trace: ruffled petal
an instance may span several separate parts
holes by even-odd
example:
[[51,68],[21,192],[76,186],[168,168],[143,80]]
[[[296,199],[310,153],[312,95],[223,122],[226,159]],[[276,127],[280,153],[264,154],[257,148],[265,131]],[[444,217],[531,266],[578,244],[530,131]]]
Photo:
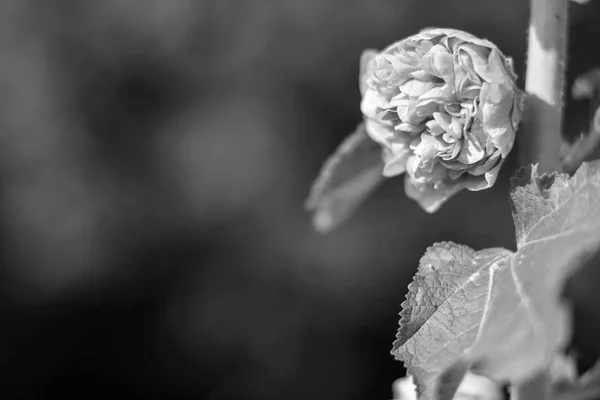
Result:
[[424,209],[432,213],[446,200],[461,189],[482,190],[494,184],[500,167],[513,146],[517,127],[521,117],[524,95],[516,86],[511,60],[503,55],[493,43],[461,31],[449,29],[427,29],[389,46],[380,53],[365,52],[361,60],[360,86],[362,95],[361,109],[365,117],[367,133],[384,147],[384,176],[395,176],[406,172],[405,185],[407,195],[419,202]]
[[441,182],[436,185],[429,183],[423,183],[415,182],[409,175],[405,175],[405,191],[408,197],[416,201],[427,213],[435,213],[442,205],[446,201],[462,189],[461,185]]
[[391,146],[390,142],[394,139],[394,133],[393,129],[378,122],[367,118],[366,117],[364,121],[365,125],[365,130],[371,139],[381,144],[386,148],[391,150]]
[[401,93],[414,98],[418,98],[428,92],[436,86],[436,83],[431,81],[423,81],[412,79],[400,85],[400,89]]
[[395,150],[393,153],[393,157],[386,161],[383,171],[383,175],[387,177],[391,177],[402,174],[406,171],[408,158],[412,155],[412,151],[407,147],[400,150]]
[[364,95],[367,88],[367,80],[368,76],[374,72],[375,65],[371,62],[375,57],[378,54],[376,50],[371,49],[367,49],[361,54],[360,61],[359,84],[360,91],[361,95]]
[[486,152],[485,147],[486,137],[483,131],[472,131],[467,133],[460,153],[458,156],[457,161],[464,164],[474,164],[482,160],[486,156]]
[[463,187],[471,191],[477,191],[486,189],[492,187],[496,180],[501,166],[501,162],[493,168],[482,176],[464,175],[467,177],[459,184]]
[[494,84],[484,84],[480,93],[480,108],[481,120],[484,132],[488,135],[496,147],[501,150],[503,157],[507,155],[512,148],[515,137],[515,131],[513,126],[511,113],[513,113],[514,99],[510,94],[505,86]]
[[426,134],[422,134],[420,143],[414,150],[415,155],[418,155],[424,162],[428,162],[434,157],[442,153],[444,153],[452,146],[446,142],[439,137],[434,136]]
[[376,90],[369,88],[367,88],[362,98],[361,105],[360,105],[362,114],[367,118],[376,119],[381,112],[381,111],[391,107],[390,106],[389,101],[384,97],[380,96]]

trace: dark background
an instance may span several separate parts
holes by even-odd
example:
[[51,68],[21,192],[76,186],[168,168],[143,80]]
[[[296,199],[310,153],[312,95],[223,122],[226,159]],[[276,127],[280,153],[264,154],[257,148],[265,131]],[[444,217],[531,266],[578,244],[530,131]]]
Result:
[[[402,365],[389,355],[404,295],[423,251],[435,241],[452,240],[478,248],[515,245],[508,196],[508,180],[516,168],[515,153],[509,158],[495,187],[482,193],[461,192],[434,215],[428,215],[404,196],[401,178],[389,180],[350,221],[326,237],[314,233],[302,204],[323,161],[359,121],[358,58],[364,48],[380,48],[428,26],[455,27],[489,39],[514,58],[518,75],[524,76],[528,8],[525,0],[55,0],[1,0],[0,15],[0,398],[44,398],[73,395],[89,398],[123,395],[132,398],[261,399],[389,399],[393,380],[405,374]],[[599,63],[598,6],[573,6],[569,79]],[[592,327],[598,319],[593,291],[599,274],[589,270],[571,289],[578,305],[578,346],[591,359],[599,353]],[[587,104],[568,102],[566,132],[573,137],[587,122]]]

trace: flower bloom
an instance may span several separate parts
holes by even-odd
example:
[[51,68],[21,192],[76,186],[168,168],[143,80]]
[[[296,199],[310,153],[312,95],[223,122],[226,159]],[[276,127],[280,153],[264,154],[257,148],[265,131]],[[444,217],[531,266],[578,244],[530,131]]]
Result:
[[512,148],[521,114],[524,95],[517,87],[511,59],[504,56],[493,43],[475,37],[465,32],[448,29],[428,29],[391,45],[381,52],[367,51],[362,56],[360,83],[362,95],[361,110],[364,115],[366,130],[370,137],[382,145],[385,164],[383,175],[390,177],[405,173],[405,189],[408,196],[418,202],[427,212],[435,212],[443,202],[463,188],[474,191],[485,189],[493,186],[502,163]]

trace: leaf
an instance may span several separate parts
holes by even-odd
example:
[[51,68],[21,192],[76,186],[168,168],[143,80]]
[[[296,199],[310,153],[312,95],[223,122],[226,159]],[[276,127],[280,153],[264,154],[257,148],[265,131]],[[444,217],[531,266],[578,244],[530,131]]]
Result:
[[585,163],[571,179],[565,173],[539,177],[536,165],[522,169],[513,180],[511,199],[518,251],[495,248],[478,251],[452,243],[439,243],[429,248],[423,257],[400,314],[400,326],[392,353],[405,364],[415,379],[421,399],[434,399],[440,375],[459,360],[469,363],[475,372],[500,382],[524,383],[549,366],[568,341],[570,334],[570,311],[559,298],[566,278],[582,263],[582,259],[600,248],[600,162]]
[[420,398],[430,399],[438,389],[439,376],[460,360],[465,350],[474,343],[483,314],[490,278],[490,271],[511,252],[502,248],[490,249],[477,252],[465,246],[447,242],[436,244],[429,248],[421,259],[418,271],[409,287],[407,299],[402,305],[400,327],[392,353],[405,362],[409,373],[414,376]]
[[382,150],[381,146],[370,138],[366,132],[362,122],[357,127],[354,133],[347,137],[323,166],[318,177],[315,181],[305,207],[308,211],[314,211],[313,222],[315,229],[322,233],[330,231],[351,215],[364,200],[384,179],[382,171],[384,165],[381,154]]

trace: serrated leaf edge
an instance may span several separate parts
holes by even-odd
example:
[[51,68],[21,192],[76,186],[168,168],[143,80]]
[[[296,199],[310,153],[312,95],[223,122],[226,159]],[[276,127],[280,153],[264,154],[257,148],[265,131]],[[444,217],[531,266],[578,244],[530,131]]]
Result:
[[421,263],[423,258],[430,252],[438,248],[449,249],[455,246],[473,251],[474,250],[465,245],[458,244],[452,241],[443,241],[441,242],[437,242],[432,245],[427,247],[420,259],[418,269],[411,282],[408,286],[408,290],[405,296],[405,300],[400,304],[401,310],[398,315],[401,317],[399,323],[399,328],[396,335],[396,339],[393,343],[393,347],[391,353],[399,361],[405,361],[399,354],[395,354],[404,343],[400,344],[401,339],[400,336],[400,331],[410,320],[411,314],[409,314],[409,310],[413,311],[411,306],[410,308],[410,298],[412,291],[417,285],[416,278],[425,278]]

